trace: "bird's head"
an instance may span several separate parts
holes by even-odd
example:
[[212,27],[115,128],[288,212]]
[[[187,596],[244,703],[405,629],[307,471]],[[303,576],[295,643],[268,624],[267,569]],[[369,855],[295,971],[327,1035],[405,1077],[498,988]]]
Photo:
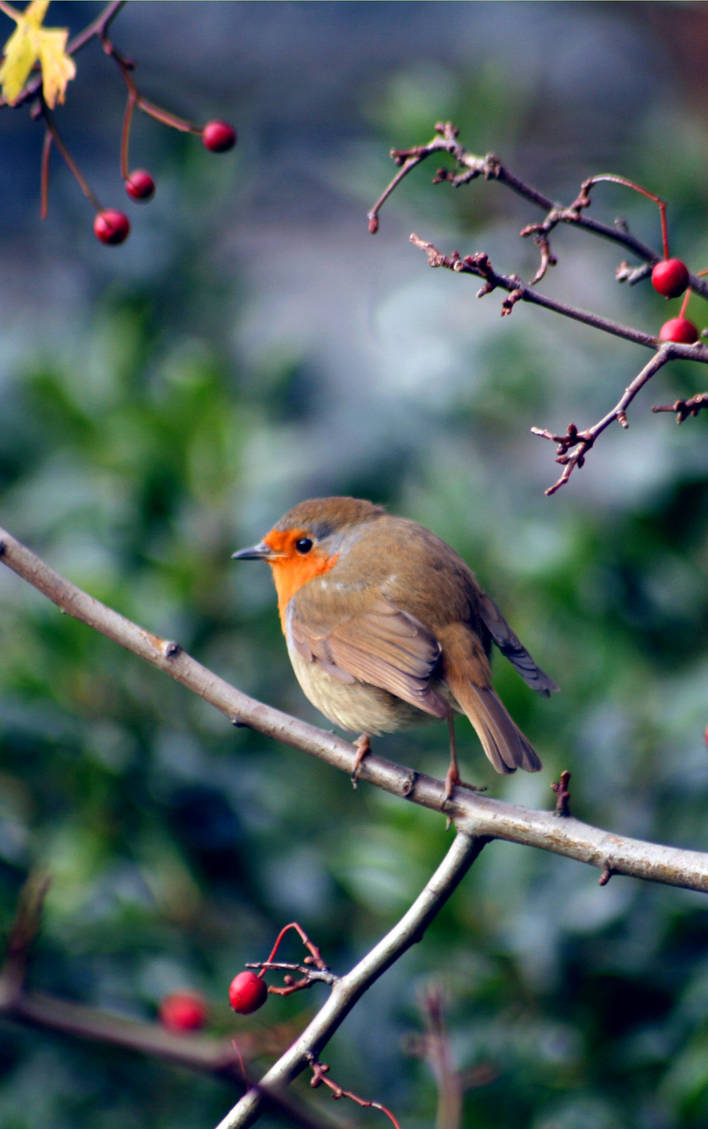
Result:
[[346,551],[349,543],[358,536],[362,526],[385,515],[383,508],[365,500],[348,497],[327,497],[307,500],[298,504],[286,513],[257,545],[233,553],[233,559],[264,559],[271,567],[278,598],[280,614],[283,620],[287,603],[303,584],[331,569]]

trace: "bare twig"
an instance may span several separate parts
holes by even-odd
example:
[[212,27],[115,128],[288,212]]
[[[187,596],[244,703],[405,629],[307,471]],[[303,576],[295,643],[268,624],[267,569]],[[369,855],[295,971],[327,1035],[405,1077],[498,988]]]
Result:
[[[556,461],[564,467],[563,474],[544,492],[550,496],[568,481],[574,469],[582,467],[588,452],[605,429],[616,421],[628,428],[627,409],[644,385],[671,359],[689,359],[708,364],[708,346],[700,342],[689,345],[672,342],[660,342],[658,338],[592,313],[546,297],[526,284],[516,275],[504,276],[494,269],[488,256],[483,252],[462,256],[456,251],[449,254],[442,253],[430,242],[413,233],[409,238],[413,245],[424,251],[430,266],[482,278],[484,283],[477,296],[483,297],[499,287],[509,294],[502,302],[501,315],[509,315],[519,301],[540,305],[554,312],[603,331],[655,350],[655,354],[628,385],[614,407],[592,426],[580,431],[572,422],[564,435],[555,434],[546,429],[531,427],[532,434],[557,443]],[[689,402],[677,401],[678,407],[667,410],[680,412],[682,403],[687,403],[683,416],[694,414],[706,404],[700,395]]]
[[667,412],[675,413],[677,423],[681,423],[690,416],[697,416],[703,408],[708,408],[708,392],[697,394],[687,399],[679,399],[670,405],[653,406],[652,411],[656,413]]
[[[545,492],[549,497],[567,482],[575,468],[582,468],[586,455],[602,432],[617,420],[623,428],[629,427],[626,410],[639,392],[658,371],[676,355],[676,349],[694,349],[696,346],[682,346],[670,342],[661,345],[652,359],[644,366],[627,387],[618,401],[610,411],[592,426],[581,430],[571,423],[565,435],[555,435],[544,429],[534,427],[530,429],[532,434],[551,441],[557,444],[556,462],[564,467],[562,474]],[[701,350],[708,352],[705,346],[700,346]]]
[[[476,296],[484,297],[495,289],[504,289],[510,296],[503,301],[501,311],[502,316],[510,314],[514,306],[520,301],[538,305],[553,312],[630,341],[648,348],[656,349],[660,344],[656,336],[633,328],[596,314],[547,297],[528,286],[518,275],[503,275],[495,270],[487,254],[482,252],[462,256],[456,251],[446,254],[438,250],[434,244],[412,232],[409,240],[412,244],[425,252],[430,267],[435,268],[443,267],[455,273],[472,275],[483,279],[484,284]],[[662,347],[671,346],[671,357],[697,360],[708,364],[708,346],[698,343],[689,346],[667,341]]]
[[330,1066],[319,1061],[311,1054],[308,1058],[308,1063],[312,1071],[310,1086],[315,1089],[324,1084],[330,1091],[334,1099],[338,1100],[344,1098],[348,1099],[363,1108],[378,1109],[391,1121],[395,1129],[400,1129],[400,1124],[390,1110],[379,1102],[364,1098],[334,1082],[328,1075]]
[[[589,203],[589,188],[599,179],[612,179],[624,184],[623,178],[605,176],[590,178],[584,182],[576,200],[566,206],[555,201],[511,172],[495,154],[480,156],[470,152],[458,141],[459,131],[451,122],[440,122],[435,125],[435,136],[426,144],[402,150],[391,149],[391,157],[400,168],[367,214],[370,232],[378,231],[380,211],[386,201],[408,173],[433,154],[443,151],[453,157],[460,172],[438,169],[432,183],[446,182],[457,188],[477,178],[498,181],[547,214],[542,222],[527,225],[520,231],[522,236],[535,236],[541,255],[541,262],[533,282],[539,281],[555,260],[550,250],[549,235],[559,223],[569,224],[623,247],[641,260],[642,266],[628,281],[635,282],[646,276],[654,263],[662,257],[662,253],[633,236],[622,223],[609,225],[596,220],[584,212]],[[708,298],[708,280],[692,274],[690,278],[690,288]]]
[[50,880],[47,874],[40,872],[30,873],[21,891],[15,919],[12,925],[6,947],[5,956],[0,977],[0,1009],[4,1006],[12,1007],[23,991],[30,949],[40,928],[42,911]]
[[448,1030],[445,1021],[442,992],[439,984],[427,987],[422,1000],[422,1007],[426,1030],[422,1043],[424,1051],[423,1056],[430,1066],[437,1085],[438,1101],[435,1129],[459,1129],[461,1122],[464,1086],[462,1076],[455,1064]]
[[[197,1071],[223,1077],[242,1084],[243,1078],[231,1040],[193,1034],[174,1034],[157,1024],[127,1018],[98,1010],[92,1007],[41,993],[22,992],[10,997],[7,992],[7,983],[3,976],[0,980],[0,1015],[28,1026],[57,1032],[77,1038],[103,1042],[140,1053],[158,1057]],[[254,1053],[258,1053],[260,1049],[253,1046]]]
[[[60,608],[174,678],[225,714],[235,724],[239,722],[319,758],[351,776],[358,754],[353,744],[247,696],[185,653],[177,643],[159,637],[116,612],[69,582],[0,526],[0,561],[53,601]],[[498,838],[543,849],[604,869],[606,857],[612,854],[614,873],[708,892],[708,854],[650,843],[613,834],[571,818],[558,820],[550,813],[521,807],[457,788],[447,806],[457,826],[473,837]],[[444,782],[370,753],[361,764],[359,779],[439,813],[444,793]]]

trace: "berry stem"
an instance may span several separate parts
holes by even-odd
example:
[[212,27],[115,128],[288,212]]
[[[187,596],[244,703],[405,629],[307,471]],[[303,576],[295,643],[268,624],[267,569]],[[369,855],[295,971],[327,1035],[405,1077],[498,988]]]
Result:
[[687,306],[692,292],[689,286],[685,292],[682,303],[679,313],[678,318],[685,318]]
[[[319,948],[313,944],[298,922],[291,922],[283,927],[280,931],[265,965],[269,965],[273,960],[282,941],[284,936],[288,930],[293,929],[297,932],[301,940],[313,957],[318,968],[322,969],[327,968],[322,960]],[[266,968],[262,968],[258,975],[262,976]]]
[[137,100],[137,105],[139,109],[162,123],[179,131],[197,134],[202,132],[198,126],[167,111],[146,99],[139,94]]
[[129,85],[128,96],[126,106],[121,137],[120,160],[121,176],[124,181],[128,179],[128,159],[130,131],[133,113],[136,99],[134,91]]
[[666,211],[666,202],[644,187],[618,174],[600,174],[590,178],[586,183],[587,189],[597,182],[610,182],[619,184],[636,191],[654,202],[659,206],[663,255],[665,260],[669,258],[669,250]]
[[[129,107],[126,111],[127,129],[129,134],[132,111],[135,105],[145,113],[166,125],[179,131],[198,134],[202,131],[198,126],[158,106],[140,94],[131,74],[133,65],[119,53],[107,34],[102,34],[102,42],[105,53],[114,59],[120,70],[129,92]],[[126,140],[126,170],[127,168],[127,138]],[[124,133],[126,129],[126,121],[124,121]],[[127,176],[127,171],[122,175]]]
[[[42,114],[45,120],[49,141],[45,140],[42,156],[42,197],[43,219],[46,214],[48,187],[48,159],[50,146],[53,141],[70,170],[80,186],[82,192],[91,203],[97,212],[101,212],[101,204],[89,186],[62,140],[57,129],[53,116],[42,97],[40,101]],[[46,186],[44,182],[46,177]]]
[[40,218],[43,220],[47,218],[48,210],[49,163],[50,154],[52,142],[52,134],[49,129],[45,129],[42,151],[41,162],[40,189]]

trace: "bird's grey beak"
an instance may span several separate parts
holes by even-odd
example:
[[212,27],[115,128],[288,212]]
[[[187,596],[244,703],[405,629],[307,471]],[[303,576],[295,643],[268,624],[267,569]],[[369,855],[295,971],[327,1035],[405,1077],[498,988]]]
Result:
[[232,559],[260,559],[267,560],[271,559],[277,555],[265,541],[262,541],[256,545],[238,551],[232,554]]

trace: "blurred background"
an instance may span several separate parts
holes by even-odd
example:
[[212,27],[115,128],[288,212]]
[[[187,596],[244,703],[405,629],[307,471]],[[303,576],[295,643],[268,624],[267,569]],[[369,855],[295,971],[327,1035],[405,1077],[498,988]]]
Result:
[[[477,301],[475,280],[428,269],[409,232],[463,253],[484,249],[503,273],[534,274],[536,249],[517,232],[541,215],[495,183],[431,186],[437,160],[415,171],[387,204],[374,239],[364,217],[394,170],[387,152],[429,140],[436,120],[453,120],[471,151],[497,153],[516,175],[566,203],[590,173],[617,171],[668,199],[671,249],[695,271],[708,266],[706,222],[708,6],[688,3],[131,3],[112,25],[115,45],[137,63],[136,82],[144,95],[195,122],[226,117],[239,129],[239,147],[222,157],[136,113],[129,164],[152,172],[158,192],[146,207],[128,201],[119,178],[119,144],[125,92],[119,72],[94,42],[77,57],[78,75],[56,117],[66,143],[104,205],[126,209],[134,229],[123,247],[103,247],[92,235],[93,212],[55,151],[52,157],[49,218],[39,221],[40,129],[23,109],[1,112],[0,484],[4,525],[73,581],[149,629],[171,638],[248,693],[318,723],[289,669],[266,568],[229,561],[234,549],[255,542],[293,502],[314,494],[359,493],[430,526],[463,554],[562,693],[537,700],[503,661],[495,667],[498,690],[545,760],[543,774],[494,777],[468,725],[458,724],[464,773],[507,800],[548,808],[559,771],[572,770],[573,814],[615,832],[707,851],[708,420],[651,415],[650,406],[706,389],[705,367],[671,364],[630,408],[630,431],[610,430],[559,495],[542,494],[557,475],[553,446],[528,434],[532,424],[560,431],[600,419],[648,357],[640,348],[526,306],[502,321],[496,294]],[[209,1032],[231,1036],[284,1024],[292,1039],[321,1001],[318,988],[237,1018],[228,1010],[227,985],[245,961],[264,959],[280,926],[297,918],[335,971],[344,971],[390,927],[435,869],[450,840],[441,818],[398,802],[252,732],[231,729],[219,713],[55,608],[7,570],[0,570],[0,929],[6,934],[26,874],[45,866],[53,878],[28,980],[31,988],[149,1021],[167,992],[192,987],[210,1000]],[[437,1092],[429,1064],[418,1054],[425,992],[442,991],[453,1059],[468,1081],[463,1122],[481,1129],[697,1129],[708,1124],[708,958],[704,901],[696,894],[617,878],[601,889],[594,870],[538,851],[493,843],[422,941],[367,995],[325,1052],[337,1082],[389,1106],[407,1129],[433,1125]],[[7,1127],[200,1127],[217,1122],[237,1097],[230,1086],[129,1053],[0,1022],[0,1124]],[[558,263],[540,289],[652,333],[679,310],[644,283],[631,289],[614,282],[619,249],[566,228],[552,237]],[[595,190],[592,214],[608,223],[623,216],[637,235],[659,248],[659,212],[644,198],[608,184]],[[447,761],[444,727],[381,739],[381,754],[440,775]],[[79,31],[101,6],[53,3],[46,22]],[[317,1091],[318,1116],[363,1124],[380,1115],[326,1103]],[[688,313],[705,326],[705,305],[694,295]]]

